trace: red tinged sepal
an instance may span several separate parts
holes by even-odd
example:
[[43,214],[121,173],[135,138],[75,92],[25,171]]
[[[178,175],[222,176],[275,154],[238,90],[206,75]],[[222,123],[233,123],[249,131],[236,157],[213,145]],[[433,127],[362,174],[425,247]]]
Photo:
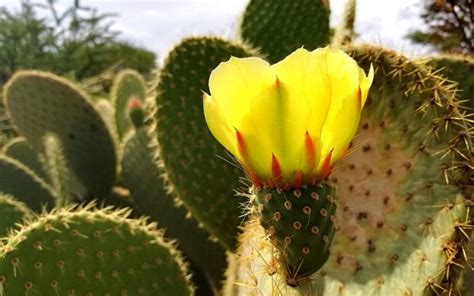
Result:
[[321,168],[317,178],[317,181],[321,181],[326,179],[330,174],[332,170],[331,161],[333,150],[331,150],[324,158]]
[[312,139],[308,131],[306,131],[305,138],[305,149],[306,153],[307,171],[309,172],[313,172],[314,170],[316,159],[316,155],[315,144]]
[[359,110],[362,110],[362,92],[360,86],[359,86],[357,94],[357,98],[358,102]]
[[296,172],[293,180],[293,184],[292,184],[294,188],[300,188],[302,184],[302,172],[299,170],[297,171]]
[[277,187],[278,187],[279,184],[281,184],[282,175],[282,171],[281,166],[278,160],[275,156],[276,155],[272,154],[272,165],[271,163],[272,177],[273,185]]

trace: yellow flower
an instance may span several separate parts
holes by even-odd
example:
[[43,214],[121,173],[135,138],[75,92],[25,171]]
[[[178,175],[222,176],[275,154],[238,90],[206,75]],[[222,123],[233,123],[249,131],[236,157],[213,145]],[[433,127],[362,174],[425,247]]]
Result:
[[340,50],[325,47],[310,52],[304,49],[298,49],[277,64],[271,65],[259,58],[234,58],[222,63],[211,73],[209,81],[210,95],[204,94],[204,110],[206,121],[211,132],[220,143],[237,158],[255,184],[279,187],[298,187],[303,184],[313,184],[326,178],[337,160],[343,157],[358,127],[361,112],[374,76],[372,66],[367,77],[364,72],[350,56]]

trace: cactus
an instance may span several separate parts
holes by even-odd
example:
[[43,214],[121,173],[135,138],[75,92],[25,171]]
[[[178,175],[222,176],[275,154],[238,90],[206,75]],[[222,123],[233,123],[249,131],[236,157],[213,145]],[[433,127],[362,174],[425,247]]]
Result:
[[19,137],[11,140],[3,147],[3,154],[18,161],[23,164],[30,169],[37,175],[42,179],[46,179],[46,173],[43,167],[40,156],[27,142],[23,137]]
[[145,219],[128,219],[129,210],[113,210],[109,208],[97,209],[93,203],[82,207],[59,209],[42,215],[36,219],[24,224],[14,233],[10,234],[4,245],[0,246],[0,290],[3,295],[23,294],[62,295],[192,295],[194,289],[189,280],[186,264],[172,242],[164,239],[161,232],[157,230],[154,224],[148,224]]
[[315,49],[328,44],[330,35],[329,28],[329,8],[328,1],[318,0],[297,0],[293,1],[277,0],[272,1],[262,0],[252,0],[248,5],[243,16],[240,28],[241,39],[259,49],[269,62],[274,63],[281,60],[292,51],[303,46],[309,50]]
[[44,167],[47,173],[49,182],[57,195],[57,199],[55,203],[56,206],[64,206],[73,201],[73,191],[70,186],[78,182],[74,180],[69,171],[67,162],[64,156],[63,148],[58,138],[52,134],[46,134],[43,139],[44,143]]
[[95,104],[95,106],[99,113],[102,117],[110,131],[115,135],[117,135],[117,128],[115,122],[114,115],[115,117],[115,110],[113,106],[109,100],[105,99],[99,99]]
[[6,194],[0,193],[0,217],[2,217],[0,220],[0,237],[3,237],[9,233],[16,223],[20,223],[25,219],[31,218],[33,215],[31,210],[23,203],[18,201],[11,196]]
[[345,0],[344,10],[341,22],[335,31],[334,37],[332,39],[331,43],[335,46],[339,46],[349,44],[352,42],[355,37],[355,24],[357,0]]
[[158,95],[156,101],[157,107],[156,116],[159,147],[166,173],[174,192],[198,221],[229,250],[234,250],[236,242],[236,233],[241,220],[241,214],[240,203],[244,201],[234,196],[234,190],[239,184],[239,178],[243,176],[239,168],[229,162],[227,154],[224,150],[211,135],[204,121],[202,106],[202,91],[208,90],[207,79],[212,69],[221,62],[227,60],[231,55],[243,57],[248,55],[246,49],[242,47],[217,38],[191,38],[184,40],[171,51],[160,74],[160,81],[157,88]]
[[448,292],[452,294],[460,293],[460,276],[464,260],[463,252],[467,239],[465,233],[470,228],[469,205],[464,199],[469,197],[469,157],[465,157],[471,148],[469,123],[459,108],[459,102],[451,85],[430,70],[390,51],[378,47],[364,46],[346,48],[361,66],[368,68],[370,62],[378,70],[367,105],[364,111],[358,135],[353,142],[351,154],[336,168],[331,180],[335,187],[339,210],[335,222],[338,228],[335,236],[330,258],[321,271],[311,276],[295,289],[287,285],[279,264],[273,259],[279,256],[266,241],[266,236],[259,225],[252,219],[241,238],[240,256],[241,262],[233,277],[238,286],[227,288],[239,295],[257,294],[262,295],[304,295],[308,294],[335,295],[419,295]]
[[24,203],[33,210],[38,212],[45,206],[52,208],[56,199],[58,198],[56,194],[50,186],[27,167],[19,162],[3,155],[0,155],[0,192],[12,195],[13,196]]
[[[468,295],[472,294],[472,272],[466,259],[473,257],[468,245],[472,227],[472,114],[460,104],[471,97],[471,58],[442,57],[416,62],[378,46],[352,46],[355,0],[347,0],[345,20],[330,43],[344,49],[367,71],[372,64],[377,71],[357,132],[344,159],[338,162],[330,176],[326,174],[309,185],[298,186],[297,170],[291,184],[280,179],[285,162],[272,161],[271,178],[260,184],[252,174],[247,175],[255,187],[250,188],[243,169],[251,173],[238,151],[231,157],[211,135],[205,123],[203,105],[210,96],[208,83],[211,70],[231,57],[261,56],[273,64],[297,48],[313,49],[330,42],[328,0],[251,0],[242,18],[239,36],[244,45],[212,37],[187,38],[171,51],[157,77],[145,87],[144,79],[127,69],[116,77],[111,96],[114,106],[105,100],[114,70],[75,85],[51,74],[33,71],[20,72],[5,86],[6,115],[0,110],[0,135],[7,129],[5,139],[14,135],[8,115],[32,148],[22,140],[11,141],[0,156],[0,212],[8,207],[2,208],[3,194],[10,194],[38,212],[43,206],[62,205],[50,213],[34,216],[8,233],[0,245],[0,295],[104,295],[159,295],[218,294],[225,255],[229,258],[223,295]],[[129,206],[135,210],[100,209],[95,205],[67,207],[69,193],[77,194],[77,199],[96,197],[105,202]],[[167,237],[176,238],[190,265],[197,289],[189,282],[188,269],[175,245],[163,237],[164,233],[141,219],[130,219],[145,213],[165,228]],[[23,218],[21,212],[10,222],[4,218],[4,231]],[[240,146],[238,129],[234,126],[236,146]],[[93,95],[94,102],[80,88]],[[270,110],[261,110],[263,119]],[[120,138],[120,150],[114,147]],[[157,99],[149,102],[144,97]]]
[[64,79],[47,73],[35,71],[23,71],[15,74],[6,85],[4,91],[5,104],[12,119],[19,131],[37,151],[43,151],[43,138],[48,132],[56,135],[62,144],[64,152],[72,171],[76,173],[77,178],[87,190],[87,193],[77,192],[82,198],[99,197],[109,194],[116,176],[116,155],[114,141],[104,121],[100,116],[86,95],[75,86]]
[[436,69],[440,69],[440,74],[457,83],[457,88],[461,99],[466,100],[465,105],[474,111],[474,100],[473,96],[474,90],[474,58],[467,56],[444,55],[442,56],[429,57],[428,61],[428,65],[432,66]]
[[226,264],[225,253],[219,243],[210,241],[208,233],[197,225],[197,221],[191,217],[188,217],[187,210],[182,206],[178,207],[172,197],[166,192],[165,184],[157,165],[157,152],[155,134],[143,128],[138,129],[124,141],[122,164],[122,173],[123,185],[130,189],[134,202],[140,213],[148,215],[162,227],[166,229],[166,236],[177,239],[179,246],[191,264],[191,269],[194,273],[194,282],[198,284],[196,276],[203,275],[202,281],[210,281],[211,287],[207,288],[201,283],[198,287],[198,293],[205,295],[210,295],[212,290],[218,290]]
[[115,106],[115,120],[117,127],[118,135],[122,138],[132,126],[132,117],[131,119],[128,113],[133,111],[130,107],[130,102],[136,101],[135,105],[140,102],[144,102],[146,94],[146,89],[145,82],[141,75],[136,71],[127,69],[120,72],[114,80],[111,93],[111,99]]

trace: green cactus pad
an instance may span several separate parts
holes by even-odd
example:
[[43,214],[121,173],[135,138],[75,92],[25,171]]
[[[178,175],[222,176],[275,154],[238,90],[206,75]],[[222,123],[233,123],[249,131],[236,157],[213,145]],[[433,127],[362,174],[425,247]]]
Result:
[[279,259],[284,267],[288,285],[294,286],[321,268],[327,260],[330,254],[329,249],[335,230],[334,223],[336,208],[334,197],[334,189],[326,184],[320,184],[319,186],[305,187],[288,191],[266,188],[260,188],[254,189],[255,194],[254,203],[256,214],[260,219],[260,223],[271,239],[273,244],[279,251],[281,255]]
[[[123,150],[122,167],[122,184],[130,189],[135,204],[139,212],[149,216],[167,231],[165,236],[175,238],[188,260],[195,275],[203,275],[206,280],[211,282],[211,288],[218,289],[226,266],[225,252],[220,243],[209,240],[209,233],[199,227],[197,221],[188,215],[186,209],[182,206],[178,207],[175,201],[165,188],[165,182],[160,174],[156,159],[158,151],[154,134],[150,135],[144,128],[140,128],[126,140]],[[195,282],[198,286],[198,293],[212,294],[211,290],[205,291],[203,286],[195,277]]]
[[42,151],[44,134],[50,133],[55,134],[59,139],[63,147],[65,156],[71,169],[87,190],[87,197],[100,197],[109,194],[116,175],[116,155],[113,137],[107,126],[86,95],[75,86],[66,80],[48,73],[36,71],[21,71],[14,75],[5,87],[4,96],[7,108],[15,125],[35,150]]
[[95,209],[94,205],[89,205],[84,208],[59,209],[31,221],[9,236],[5,244],[0,247],[0,290],[3,295],[153,295],[193,295],[193,290],[183,259],[172,243],[163,239],[162,232],[158,231],[154,224],[147,224],[144,219],[127,219],[128,210]]
[[472,202],[466,199],[472,196],[471,174],[472,125],[460,110],[454,87],[432,70],[385,49],[367,46],[346,48],[366,72],[371,63],[377,71],[362,116],[358,134],[354,139],[348,156],[338,163],[330,179],[336,188],[336,198],[339,204],[335,222],[338,228],[331,249],[331,255],[321,271],[313,275],[295,289],[287,286],[282,268],[272,262],[271,258],[278,256],[264,240],[266,235],[258,225],[249,223],[246,234],[242,235],[241,266],[234,282],[240,284],[235,294],[246,295],[253,293],[265,295],[329,295],[333,296],[394,295],[460,295],[458,284],[462,271],[466,266],[464,249],[468,240],[467,234],[472,227],[469,214]]
[[41,161],[40,156],[27,142],[24,138],[20,137],[10,140],[3,148],[3,154],[20,162],[33,171],[37,175],[42,179],[46,179],[46,174],[43,165]]
[[464,56],[446,55],[444,56],[440,56],[429,58],[428,64],[440,70],[440,74],[445,76],[458,84],[457,89],[458,89],[460,98],[466,101],[465,105],[474,111],[474,57]]
[[0,155],[0,192],[10,194],[27,205],[33,210],[38,212],[42,210],[43,206],[53,207],[57,197],[56,194],[49,185],[23,164],[6,156]]
[[305,47],[309,51],[328,44],[330,35],[329,26],[329,12],[328,1],[320,0],[296,0],[292,1],[282,0],[251,0],[246,9],[241,24],[240,31],[241,37],[244,41],[261,50],[261,53],[267,58],[270,63],[276,63],[298,48]]
[[46,134],[44,137],[44,148],[43,163],[48,176],[49,183],[57,194],[57,198],[55,204],[57,207],[64,206],[71,202],[74,199],[72,187],[74,182],[70,172],[68,169],[68,165],[64,155],[63,148],[58,138],[52,134]]
[[115,135],[117,135],[117,129],[114,116],[115,116],[115,110],[113,106],[109,100],[105,99],[99,99],[95,104],[95,106],[98,111],[107,125],[107,126],[111,132]]
[[18,201],[10,195],[4,194],[0,192],[0,237],[3,237],[9,233],[16,223],[20,223],[24,219],[31,218],[33,215],[32,211],[23,203]]
[[143,103],[145,101],[146,93],[146,86],[143,77],[137,72],[133,70],[127,69],[120,72],[114,80],[111,93],[112,102],[115,104],[115,119],[117,127],[118,135],[122,138],[133,125],[129,115],[129,104],[131,100],[137,100]]
[[205,122],[202,103],[202,91],[208,91],[208,78],[212,70],[221,62],[226,61],[232,56],[243,57],[248,55],[246,50],[242,47],[217,38],[191,38],[183,41],[171,51],[160,74],[161,79],[157,89],[157,136],[163,161],[167,175],[175,193],[198,221],[229,250],[235,250],[237,230],[242,220],[240,204],[243,200],[235,196],[234,190],[239,184],[239,178],[243,176],[242,171],[233,164],[225,149],[217,142],[211,134]]

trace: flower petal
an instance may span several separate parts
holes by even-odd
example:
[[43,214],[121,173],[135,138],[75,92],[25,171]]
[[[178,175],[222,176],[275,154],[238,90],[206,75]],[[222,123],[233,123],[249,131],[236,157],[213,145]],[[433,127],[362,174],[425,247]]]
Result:
[[277,143],[278,139],[279,121],[280,114],[277,103],[276,94],[276,76],[268,63],[258,58],[232,58],[227,62],[221,63],[211,74],[209,85],[212,97],[217,101],[227,122],[230,127],[239,131],[248,147],[247,166],[261,178],[271,177],[271,165],[272,155],[278,147]]
[[366,76],[364,71],[362,70],[364,69],[359,69],[359,80],[361,92],[361,99],[362,101],[361,108],[364,106],[368,95],[368,92],[372,84],[374,76],[374,70],[372,65],[370,65],[370,69],[368,75]]
[[[305,149],[305,139],[307,133],[316,138],[320,136],[322,126],[325,120],[330,102],[330,86],[326,72],[325,60],[322,55],[315,54],[304,49],[300,48],[295,51],[280,62],[272,66],[275,70],[281,86],[280,95],[284,120],[282,125],[281,136],[284,146],[281,157],[284,175],[288,179],[294,176],[295,171],[301,170],[306,171],[308,167]],[[315,158],[315,164],[316,166],[319,158]],[[286,171],[285,167],[292,169]]]
[[[230,125],[228,124],[220,107],[218,102],[208,95],[204,93],[203,98],[204,111],[205,119],[209,129],[215,138],[231,153],[236,156],[238,156],[233,132]],[[243,159],[238,159],[241,161]]]

